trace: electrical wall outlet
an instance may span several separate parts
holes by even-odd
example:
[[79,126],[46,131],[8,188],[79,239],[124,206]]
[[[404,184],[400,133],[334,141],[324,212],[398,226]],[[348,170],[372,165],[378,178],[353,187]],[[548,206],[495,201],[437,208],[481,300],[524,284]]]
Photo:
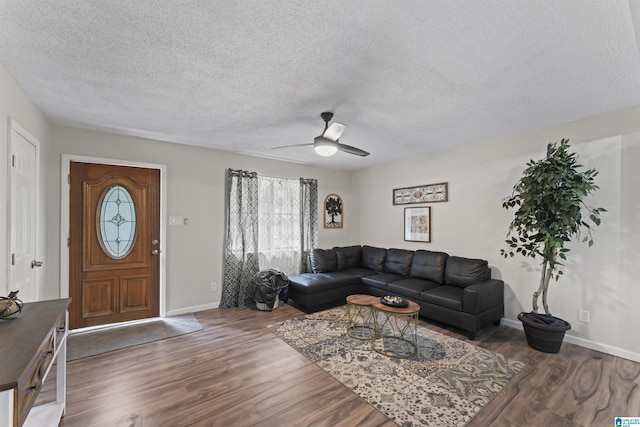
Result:
[[579,308],[578,316],[578,320],[582,322],[589,323],[590,323],[590,312],[586,310],[580,309]]
[[210,290],[211,292],[215,292],[217,288],[217,284],[215,282],[211,282],[210,285]]

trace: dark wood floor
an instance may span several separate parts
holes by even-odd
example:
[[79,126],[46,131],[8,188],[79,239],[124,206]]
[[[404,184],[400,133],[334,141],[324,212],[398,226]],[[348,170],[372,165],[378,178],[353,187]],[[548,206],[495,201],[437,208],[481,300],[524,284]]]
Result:
[[[305,314],[291,306],[285,305],[272,312],[261,312],[246,308],[209,310],[195,314],[204,327],[202,331],[75,361],[68,362],[67,413],[60,426],[165,426],[170,427],[193,426],[392,426],[396,425],[293,349],[265,329],[266,325]],[[613,426],[615,416],[640,416],[640,364],[566,343],[559,354],[551,355],[534,351],[527,346],[522,331],[504,326],[490,327],[479,333],[473,343],[526,363],[525,367],[503,391],[467,425],[475,426]],[[468,342],[464,334],[421,321],[424,326]]]

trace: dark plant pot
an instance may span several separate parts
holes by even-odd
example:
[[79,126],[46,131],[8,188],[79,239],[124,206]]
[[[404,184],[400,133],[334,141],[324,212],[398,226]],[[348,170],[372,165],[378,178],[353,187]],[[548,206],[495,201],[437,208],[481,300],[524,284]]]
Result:
[[566,331],[571,329],[571,325],[565,320],[549,315],[530,312],[528,313],[520,313],[518,319],[522,322],[528,345],[536,350],[548,353],[558,353],[561,347],[563,340]]

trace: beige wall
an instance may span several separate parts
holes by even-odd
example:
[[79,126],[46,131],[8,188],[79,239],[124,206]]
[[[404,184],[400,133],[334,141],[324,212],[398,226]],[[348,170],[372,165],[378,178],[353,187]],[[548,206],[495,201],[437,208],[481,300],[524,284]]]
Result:
[[[45,118],[13,79],[6,71],[4,67],[0,64],[0,201],[3,201],[0,205],[0,295],[4,296],[8,294],[9,272],[9,239],[10,235],[9,224],[9,205],[5,201],[9,201],[9,178],[10,174],[8,154],[9,146],[9,122],[11,118],[39,141],[41,165],[46,163],[49,153],[50,126]],[[47,214],[46,191],[46,173],[40,173],[40,188],[39,199],[40,213],[37,219],[38,223],[37,239],[40,250],[36,255],[38,260],[44,260],[44,265],[36,271],[38,283],[43,285],[36,291],[40,299],[48,299],[58,297],[49,293],[44,286],[48,279],[49,263],[45,255],[44,248],[46,244],[45,219]]]
[[[60,166],[62,154],[67,154],[166,165],[167,173],[167,216],[184,216],[190,220],[187,226],[167,226],[165,260],[166,258],[167,312],[172,313],[219,303],[222,278],[222,255],[224,231],[224,202],[225,172],[227,168],[251,170],[265,175],[294,178],[305,177],[318,179],[320,205],[327,194],[336,192],[343,197],[346,211],[345,228],[336,230],[325,230],[320,224],[319,243],[322,247],[350,244],[356,221],[349,221],[352,202],[351,186],[348,172],[234,154],[220,151],[66,127],[54,126],[52,134],[53,146],[49,164],[50,200],[50,213],[48,220],[49,239],[52,243],[47,249],[53,258],[60,252],[58,236],[60,220]],[[217,282],[217,290],[211,293],[210,282]]]
[[[601,188],[591,200],[592,204],[608,208],[604,223],[596,233],[596,244],[593,248],[573,243],[564,276],[558,283],[552,283],[550,294],[550,307],[553,313],[568,320],[572,325],[571,338],[577,343],[640,360],[640,342],[633,328],[638,310],[631,301],[640,301],[640,287],[636,286],[640,261],[640,244],[635,237],[639,231],[640,204],[637,168],[640,163],[640,107],[568,124],[493,140],[431,155],[387,164],[354,172],[352,178],[359,225],[356,235],[357,241],[377,246],[444,251],[454,255],[487,259],[495,276],[505,281],[506,316],[517,327],[517,313],[531,310],[531,295],[538,283],[539,262],[530,262],[522,257],[505,260],[500,253],[513,212],[502,209],[502,200],[509,195],[529,159],[542,157],[547,143],[566,137],[570,138],[583,163],[599,170],[598,183]],[[403,206],[392,206],[391,189],[438,182],[449,182],[449,202],[432,204],[432,243],[404,242],[403,235]],[[577,320],[578,309],[590,310],[592,321],[588,324]]]

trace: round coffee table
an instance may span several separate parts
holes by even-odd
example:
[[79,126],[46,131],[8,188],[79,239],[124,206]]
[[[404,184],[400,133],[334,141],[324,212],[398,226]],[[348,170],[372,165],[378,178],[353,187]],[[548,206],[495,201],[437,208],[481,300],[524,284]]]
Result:
[[372,304],[374,315],[376,337],[370,341],[373,350],[386,356],[398,358],[409,358],[417,355],[417,322],[420,309],[419,305],[411,300],[406,307],[395,307],[386,305],[381,302],[378,297]]
[[347,335],[353,338],[364,340],[372,340],[375,336],[375,322],[373,316],[372,304],[379,299],[373,296],[360,294],[348,295],[346,299],[347,303],[348,322],[347,331]]

